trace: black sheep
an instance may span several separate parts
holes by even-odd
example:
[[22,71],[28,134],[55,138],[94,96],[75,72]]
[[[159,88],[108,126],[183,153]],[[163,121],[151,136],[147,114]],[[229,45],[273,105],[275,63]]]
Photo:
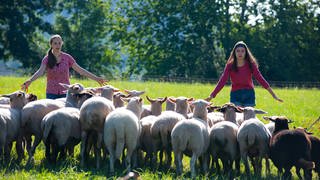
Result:
[[292,175],[290,171],[293,166],[300,167],[304,169],[304,173],[305,179],[312,179],[312,171],[313,163],[309,160],[311,160],[311,143],[309,138],[307,134],[303,130],[299,129],[289,130],[288,127],[288,123],[292,122],[292,121],[282,116],[274,116],[272,117],[264,117],[274,122],[275,122],[275,130],[270,142],[270,157],[274,164],[278,169],[278,174],[282,173],[283,168],[285,171],[283,175],[285,179],[291,178]]

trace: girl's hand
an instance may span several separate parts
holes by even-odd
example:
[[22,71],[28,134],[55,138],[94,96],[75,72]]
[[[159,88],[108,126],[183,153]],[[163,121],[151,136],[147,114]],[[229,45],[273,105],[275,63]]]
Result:
[[207,101],[210,102],[213,98],[210,96],[204,99]]
[[281,102],[282,102],[284,101],[276,96],[273,97],[273,98],[278,101]]
[[21,90],[26,91],[27,91],[28,88],[32,81],[30,80],[28,80],[24,82],[21,86]]
[[101,77],[97,77],[96,81],[102,86],[107,84],[108,81]]

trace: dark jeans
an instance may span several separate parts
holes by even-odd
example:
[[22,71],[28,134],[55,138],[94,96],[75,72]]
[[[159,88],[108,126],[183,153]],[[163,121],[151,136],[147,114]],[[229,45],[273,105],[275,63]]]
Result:
[[244,107],[249,106],[254,107],[255,105],[255,93],[253,89],[239,89],[241,90],[232,91],[230,94],[230,102],[231,102],[238,106]]
[[49,99],[55,99],[62,98],[66,97],[66,94],[54,94],[46,93],[46,98]]

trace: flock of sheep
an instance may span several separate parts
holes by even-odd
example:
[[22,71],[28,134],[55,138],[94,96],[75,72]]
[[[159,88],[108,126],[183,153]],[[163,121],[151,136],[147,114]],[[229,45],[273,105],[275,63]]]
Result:
[[[238,107],[231,103],[227,103],[220,107],[212,105],[205,100],[182,97],[169,97],[153,99],[146,96],[151,105],[144,105],[141,96],[144,92],[133,90],[127,90],[123,93],[110,85],[98,88],[84,88],[80,83],[70,85],[60,84],[67,89],[67,97],[54,100],[46,99],[36,100],[35,96],[19,91],[6,95],[2,95],[4,101],[0,108],[0,138],[1,158],[5,161],[10,160],[10,154],[13,142],[16,142],[16,150],[19,163],[24,157],[24,149],[28,152],[27,165],[33,162],[36,148],[42,140],[45,145],[45,157],[49,162],[56,163],[58,155],[62,158],[68,155],[73,156],[75,146],[80,143],[80,166],[87,166],[87,159],[93,149],[97,169],[102,160],[109,159],[108,173],[113,174],[121,162],[128,172],[142,164],[148,164],[155,169],[159,166],[168,168],[172,166],[172,151],[177,175],[181,175],[183,171],[182,159],[184,155],[190,156],[190,165],[191,177],[195,178],[200,170],[204,173],[215,171],[226,175],[231,178],[240,171],[240,160],[244,162],[246,175],[250,176],[249,158],[253,167],[255,175],[261,176],[262,161],[264,157],[266,165],[266,174],[270,173],[269,158],[278,169],[278,175],[287,178],[291,178],[291,168],[295,165],[297,176],[302,179],[299,169],[303,169],[304,179],[312,179],[312,169],[319,175],[320,171],[320,139],[307,133],[305,129],[299,128],[289,130],[288,123],[292,122],[284,116],[272,116],[263,118],[270,120],[270,124],[263,124],[255,115],[267,113],[251,107]],[[162,103],[166,103],[166,110],[162,111]],[[219,158],[223,166],[223,172],[220,170]],[[201,168],[197,171],[197,161]]]

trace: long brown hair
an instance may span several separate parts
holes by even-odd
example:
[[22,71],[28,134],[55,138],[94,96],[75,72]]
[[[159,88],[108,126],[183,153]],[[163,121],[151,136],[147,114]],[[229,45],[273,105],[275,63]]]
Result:
[[255,65],[258,67],[258,64],[256,59],[252,54],[250,50],[246,44],[242,41],[240,41],[236,43],[233,48],[227,61],[227,64],[232,64],[232,70],[237,72],[238,71],[237,62],[236,54],[235,52],[236,48],[240,47],[244,47],[245,49],[245,59],[249,64],[249,66],[252,72],[253,68],[252,66]]
[[52,36],[51,37],[49,42],[50,44],[50,50],[49,48],[47,55],[48,53],[48,66],[51,70],[57,63],[57,60],[55,56],[53,55],[52,51],[52,47],[51,47],[53,39],[58,38],[60,38],[62,40],[61,36],[57,34]]

